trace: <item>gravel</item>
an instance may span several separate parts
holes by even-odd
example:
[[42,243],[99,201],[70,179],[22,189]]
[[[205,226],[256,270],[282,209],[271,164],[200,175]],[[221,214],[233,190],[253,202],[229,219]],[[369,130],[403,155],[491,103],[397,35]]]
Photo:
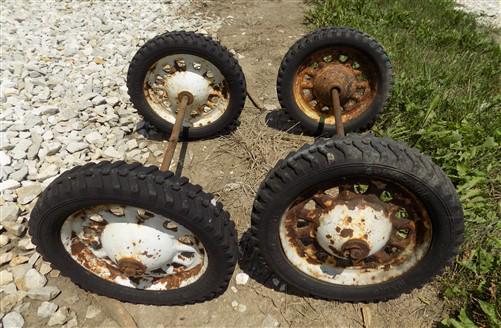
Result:
[[459,6],[458,7],[462,10],[480,15],[479,20],[484,23],[493,25],[501,28],[501,4],[499,0],[456,0]]
[[[127,95],[126,76],[128,66],[137,49],[149,39],[168,30],[190,30],[215,35],[222,21],[195,12],[188,0],[151,1],[147,2],[76,2],[70,1],[18,3],[12,0],[2,2],[2,28],[0,34],[1,67],[0,94],[1,109],[0,114],[0,205],[2,209],[0,216],[0,277],[3,304],[7,296],[9,311],[2,307],[3,327],[22,327],[26,318],[28,326],[53,325],[78,326],[78,319],[71,307],[79,307],[79,302],[63,307],[58,307],[60,290],[47,281],[47,276],[57,280],[58,272],[40,259],[26,233],[30,212],[43,190],[59,175],[72,167],[94,161],[123,159],[145,163],[150,153],[144,138],[150,132],[132,107]],[[24,309],[30,308],[40,314],[37,321],[22,316]],[[99,315],[99,308],[88,308],[86,315],[92,317]]]

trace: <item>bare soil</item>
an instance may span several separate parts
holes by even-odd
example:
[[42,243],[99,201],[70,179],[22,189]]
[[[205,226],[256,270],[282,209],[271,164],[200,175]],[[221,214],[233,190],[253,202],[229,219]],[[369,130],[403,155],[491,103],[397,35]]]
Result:
[[[279,109],[275,88],[277,72],[282,58],[292,44],[307,31],[303,23],[305,4],[301,0],[231,1],[215,1],[195,1],[195,10],[225,18],[225,23],[218,33],[218,38],[227,48],[235,50],[246,77],[249,92],[269,109],[262,112],[247,101],[240,119],[240,125],[228,134],[212,139],[179,144],[175,160],[182,158],[174,170],[218,197],[230,213],[237,227],[242,246],[247,242],[247,231],[250,225],[250,215],[253,199],[261,181],[278,160],[305,143],[311,143],[314,138],[301,135],[301,131],[295,122],[289,122]],[[79,326],[93,327],[100,326],[131,326],[135,324],[139,327],[271,327],[273,322],[282,327],[300,327],[306,325],[316,327],[429,327],[442,318],[446,310],[433,284],[429,284],[422,289],[388,302],[373,304],[358,304],[331,302],[298,295],[264,268],[253,267],[252,260],[245,251],[240,262],[252,279],[245,285],[237,285],[234,278],[225,294],[214,300],[200,304],[186,306],[162,307],[128,304],[89,294],[74,285],[64,277],[55,278],[53,282],[63,290],[62,298],[74,303],[71,308],[77,311]],[[164,136],[152,133],[146,146],[153,152],[163,149]],[[101,308],[103,312],[95,319],[85,320],[85,310],[91,303]],[[160,158],[151,155],[149,162],[158,165]],[[27,318],[30,323],[36,319],[36,313],[33,318]],[[234,274],[243,270],[239,267]]]

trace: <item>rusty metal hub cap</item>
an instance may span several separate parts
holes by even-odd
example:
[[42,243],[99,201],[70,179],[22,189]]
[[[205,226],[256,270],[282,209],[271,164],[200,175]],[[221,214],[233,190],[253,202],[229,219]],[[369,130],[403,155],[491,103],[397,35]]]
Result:
[[75,261],[92,273],[102,278],[117,284],[133,288],[149,290],[167,290],[186,286],[196,281],[205,271],[208,262],[205,250],[200,241],[187,229],[181,225],[160,215],[138,208],[130,206],[110,205],[102,205],[85,209],[72,214],[64,223],[61,229],[61,240],[66,250]]
[[185,126],[198,127],[207,126],[222,116],[229,104],[229,94],[226,81],[217,67],[205,59],[194,55],[180,54],[163,57],[152,65],[145,76],[144,85],[144,94],[146,100],[155,113],[168,122],[174,125],[178,102],[178,92],[187,91],[193,95],[193,102],[187,106],[187,114],[184,122]]
[[310,118],[318,121],[323,120],[326,124],[335,125],[335,120],[332,108],[332,99],[331,92],[334,87],[339,90],[341,106],[343,111],[342,116],[343,122],[349,121],[367,111],[374,100],[378,86],[373,64],[364,54],[355,49],[334,47],[317,51],[308,56],[298,68],[294,76],[293,93],[296,102],[301,111]]
[[297,198],[282,216],[280,227],[280,239],[285,255],[295,267],[314,278],[335,284],[346,285],[367,285],[379,283],[398,277],[413,267],[424,257],[431,243],[431,222],[426,210],[420,201],[404,187],[380,180],[358,179],[351,183],[344,181],[336,186],[319,190],[311,196]]

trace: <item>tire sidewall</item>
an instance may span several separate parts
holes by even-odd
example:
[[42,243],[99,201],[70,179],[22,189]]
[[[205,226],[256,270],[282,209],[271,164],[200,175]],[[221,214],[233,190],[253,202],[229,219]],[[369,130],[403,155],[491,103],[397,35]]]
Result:
[[[369,165],[365,163],[344,163],[326,168],[318,169],[302,175],[291,183],[283,186],[277,193],[272,202],[274,206],[269,206],[261,215],[264,219],[259,223],[267,226],[258,227],[260,248],[267,262],[280,277],[304,292],[327,298],[349,301],[366,301],[370,299],[382,299],[391,298],[422,284],[441,270],[449,258],[447,250],[453,249],[454,245],[452,221],[450,211],[433,188],[420,178],[394,167],[382,165]],[[412,268],[399,277],[382,283],[365,286],[356,286],[336,285],[316,279],[295,268],[285,255],[281,245],[279,230],[281,218],[287,207],[300,195],[309,189],[323,185],[327,186],[335,180],[350,177],[365,176],[378,177],[392,181],[397,181],[419,198],[426,208],[432,222],[432,241],[429,249],[425,256]]]

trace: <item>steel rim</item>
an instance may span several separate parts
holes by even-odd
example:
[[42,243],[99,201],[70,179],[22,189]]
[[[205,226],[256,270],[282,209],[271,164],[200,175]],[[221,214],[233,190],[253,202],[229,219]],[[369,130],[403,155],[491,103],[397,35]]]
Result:
[[204,273],[208,264],[207,252],[199,239],[185,227],[174,221],[165,217],[137,207],[113,204],[94,206],[77,211],[68,217],[63,224],[60,234],[61,241],[67,253],[80,265],[86,270],[103,279],[122,286],[144,290],[169,290],[183,287],[191,284],[198,280]]
[[[322,121],[326,124],[335,125],[335,120],[333,108],[330,98],[326,99],[320,95],[318,77],[322,71],[331,70],[339,72],[330,78],[337,78],[349,89],[341,93],[342,121],[347,122],[359,117],[369,109],[375,100],[378,88],[376,65],[370,57],[357,49],[344,46],[339,47],[329,47],[314,52],[304,59],[296,71],[293,78],[293,97],[300,110],[311,119],[318,121]],[[333,88],[330,84],[325,87]]]
[[173,54],[162,58],[157,61],[148,69],[144,81],[144,91],[145,99],[156,114],[169,123],[174,124],[178,105],[178,94],[182,91],[189,91],[193,96],[195,101],[186,107],[187,113],[183,122],[185,126],[198,128],[209,125],[221,117],[228,107],[230,99],[228,84],[220,70],[213,64],[200,56],[185,54]]
[[345,180],[297,198],[287,209],[281,218],[279,231],[282,249],[289,262],[296,268],[310,277],[336,285],[353,285],[360,286],[381,283],[397,278],[418,264],[426,254],[431,245],[432,233],[432,225],[428,212],[420,200],[411,192],[402,186],[382,179],[364,178],[345,179]]

